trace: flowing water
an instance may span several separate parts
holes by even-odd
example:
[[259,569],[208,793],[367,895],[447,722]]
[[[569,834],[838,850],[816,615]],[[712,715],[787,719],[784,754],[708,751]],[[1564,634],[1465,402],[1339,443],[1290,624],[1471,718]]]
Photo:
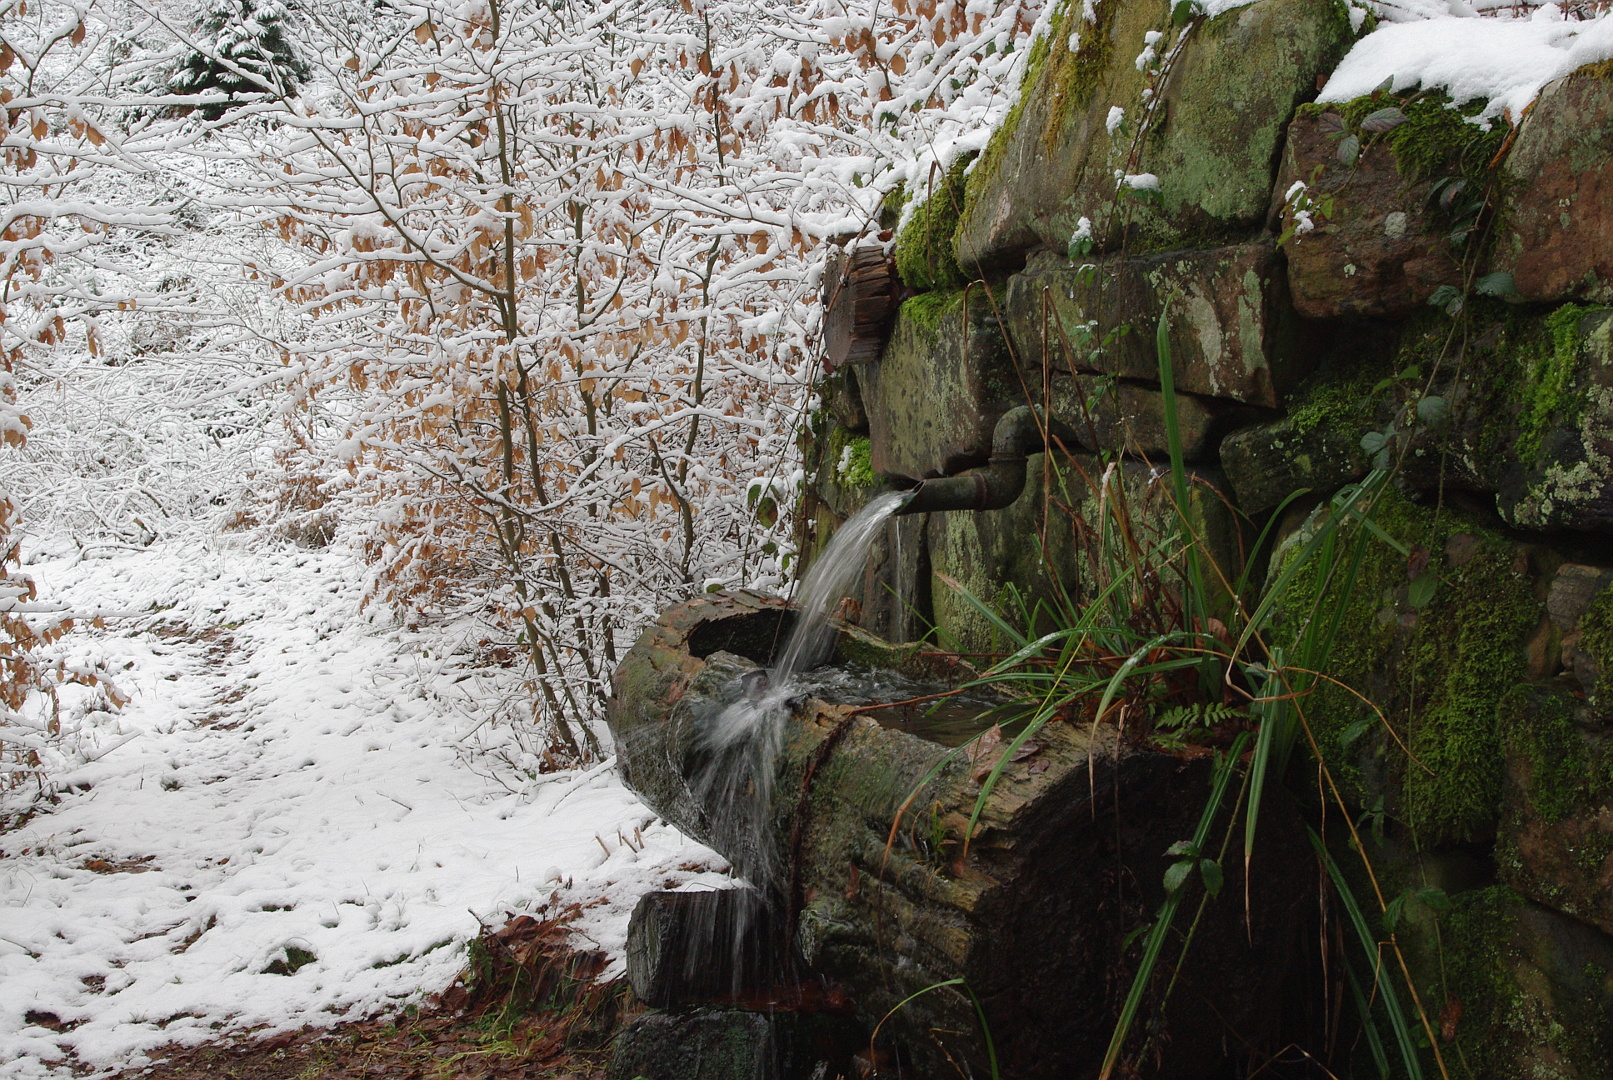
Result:
[[[736,871],[754,886],[763,904],[777,904],[785,885],[771,825],[774,778],[785,726],[794,702],[814,688],[807,675],[829,658],[836,631],[831,619],[834,607],[854,589],[865,569],[871,544],[886,522],[911,496],[902,492],[880,495],[842,525],[802,581],[795,600],[800,613],[772,668],[737,671],[716,696],[696,712],[695,767],[688,778],[713,839],[719,842]],[[730,950],[735,980],[756,977],[757,970],[770,965],[737,954],[753,942],[741,918],[720,932],[715,925],[705,937],[710,948]],[[692,948],[685,959],[691,979],[711,957],[700,948]],[[782,976],[783,966],[771,965]]]

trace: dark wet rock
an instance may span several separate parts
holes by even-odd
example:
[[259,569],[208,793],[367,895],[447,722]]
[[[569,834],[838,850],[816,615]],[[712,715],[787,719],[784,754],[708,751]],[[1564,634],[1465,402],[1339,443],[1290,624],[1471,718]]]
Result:
[[618,1035],[607,1075],[610,1080],[812,1080],[825,1076],[850,1075],[850,1059],[860,1045],[866,1047],[866,1033],[848,1018],[820,1013],[743,1011],[734,1009],[702,1009],[689,1012],[669,1013],[653,1012],[640,1016]]
[[1500,718],[1506,759],[1506,786],[1497,861],[1502,880],[1533,899],[1613,934],[1613,744],[1589,707],[1564,686],[1520,688],[1504,705]]

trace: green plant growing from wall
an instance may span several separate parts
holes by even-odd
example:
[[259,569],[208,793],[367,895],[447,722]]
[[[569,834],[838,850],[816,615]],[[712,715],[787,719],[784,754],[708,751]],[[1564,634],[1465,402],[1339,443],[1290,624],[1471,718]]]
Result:
[[[1226,862],[1236,842],[1242,848],[1246,881],[1267,793],[1282,780],[1296,745],[1304,744],[1325,776],[1330,800],[1346,806],[1306,713],[1305,700],[1324,681],[1364,561],[1374,545],[1408,550],[1374,521],[1391,473],[1381,468],[1339,492],[1257,595],[1250,595],[1269,533],[1298,492],[1279,509],[1240,566],[1224,567],[1213,558],[1194,507],[1201,496],[1183,458],[1167,332],[1168,312],[1161,315],[1155,334],[1169,453],[1169,511],[1162,529],[1151,536],[1109,475],[1089,480],[1104,517],[1088,525],[1096,564],[1091,592],[1079,600],[1060,588],[1052,600],[1029,601],[1010,591],[1008,613],[963,591],[963,598],[1012,645],[1010,653],[985,673],[982,682],[1010,692],[1015,704],[1004,708],[1015,733],[984,782],[965,836],[972,836],[989,795],[1018,749],[1050,722],[1112,724],[1167,750],[1191,739],[1210,748],[1214,758],[1210,791],[1193,836],[1170,847],[1163,903],[1144,932],[1138,969],[1120,1010],[1100,1078],[1114,1076],[1168,947],[1175,940],[1184,958],[1207,905],[1223,890]],[[1406,1075],[1421,1080],[1421,1044],[1432,1045],[1433,1026],[1417,1001],[1409,969],[1390,928],[1382,960],[1375,934],[1369,964],[1375,1006],[1363,1010],[1363,1023],[1371,1028],[1374,1012],[1387,1016]],[[1383,895],[1356,839],[1381,912],[1397,901]],[[1178,916],[1196,892],[1199,899],[1188,929],[1178,929]],[[1152,1007],[1163,1012],[1176,983],[1173,975]],[[1401,988],[1413,1001],[1415,1020],[1401,1009]],[[1324,590],[1301,587],[1317,581],[1328,583]],[[1375,1027],[1369,1038],[1382,1050]]]

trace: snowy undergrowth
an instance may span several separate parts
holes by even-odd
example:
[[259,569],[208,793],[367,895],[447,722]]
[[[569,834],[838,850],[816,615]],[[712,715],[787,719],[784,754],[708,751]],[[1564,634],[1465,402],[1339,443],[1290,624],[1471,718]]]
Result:
[[284,1029],[370,1014],[440,989],[453,979],[480,918],[493,924],[554,894],[592,904],[577,929],[619,956],[631,905],[649,887],[723,884],[717,857],[653,818],[607,763],[582,772],[530,775],[495,762],[518,759],[478,740],[510,741],[511,722],[483,723],[518,693],[518,670],[469,666],[472,643],[438,627],[410,631],[360,607],[361,570],[346,550],[267,549],[229,537],[167,542],[111,560],[42,562],[30,567],[50,596],[113,614],[105,630],[73,634],[71,648],[110,667],[133,701],[117,714],[71,689],[64,696],[67,727],[78,731],[50,776],[59,797],[0,841],[0,1077],[44,1076],[73,1062],[103,1068],[139,1062],[166,1043],[192,1044],[245,1028]]

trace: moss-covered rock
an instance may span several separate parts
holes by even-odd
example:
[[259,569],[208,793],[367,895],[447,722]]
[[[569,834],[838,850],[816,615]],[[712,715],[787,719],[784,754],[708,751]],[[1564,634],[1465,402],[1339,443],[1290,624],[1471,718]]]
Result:
[[944,173],[926,178],[915,186],[924,199],[912,212],[898,234],[895,251],[896,266],[903,284],[916,291],[955,289],[970,280],[956,261],[955,238],[965,198],[965,170],[977,155],[970,153],[959,157]]
[[1454,1039],[1444,1052],[1447,1062],[1465,1063],[1467,1076],[1513,1080],[1590,1080],[1613,1075],[1613,941],[1593,928],[1530,902],[1503,885],[1457,895],[1442,925],[1440,962],[1424,966],[1423,1001],[1442,1008]]
[[1505,807],[1495,856],[1502,880],[1533,899],[1613,933],[1613,746],[1589,709],[1563,686],[1519,688],[1507,697],[1500,718],[1506,761]]
[[1025,398],[996,319],[995,308],[1002,302],[976,287],[947,293],[930,293],[909,299],[899,310],[896,328],[878,363],[861,367],[859,375],[872,445],[871,468],[880,475],[915,479],[951,474],[988,458],[993,428],[1002,414]]
[[[1089,7],[1074,1],[1059,5],[1049,31],[1033,46],[1018,101],[970,177],[958,239],[958,260],[971,274],[1008,264],[1037,243],[1063,252],[1082,217],[1091,220],[1100,248],[1129,235],[1135,250],[1164,250],[1235,233],[1258,223],[1265,215],[1283,130],[1297,105],[1314,93],[1316,76],[1331,70],[1352,38],[1346,10],[1337,0],[1266,0],[1190,25],[1188,40],[1163,88],[1154,126],[1143,137],[1139,159],[1132,159],[1133,126],[1141,122],[1148,79],[1136,61],[1150,32],[1166,33],[1155,52],[1164,57],[1175,41],[1167,6],[1140,0],[1105,0]],[[1116,170],[1158,175],[1158,199],[1116,201]],[[1132,126],[1108,131],[1110,107],[1121,107]]]
[[[1457,218],[1485,187],[1489,162],[1501,147],[1501,130],[1485,131],[1469,123],[1442,98],[1403,99],[1371,96],[1340,106],[1303,108],[1289,126],[1276,193],[1287,242],[1289,287],[1297,311],[1312,318],[1393,314],[1416,310],[1443,286],[1462,286],[1464,249],[1453,245],[1450,233],[1468,223]],[[1364,131],[1359,125],[1374,111],[1397,107],[1406,119],[1389,132]],[[1447,211],[1431,198],[1436,183],[1449,184],[1461,180]],[[1345,139],[1359,140],[1359,153],[1345,161],[1339,153]],[[1301,213],[1313,227],[1303,228]]]
[[1303,427],[1290,418],[1242,428],[1226,438],[1220,445],[1220,460],[1241,510],[1253,516],[1272,510],[1290,495],[1303,490],[1324,494],[1364,476],[1369,468],[1368,458],[1360,446],[1360,432],[1349,426]]
[[1157,384],[1159,377],[1154,331],[1169,302],[1169,335],[1175,384],[1179,391],[1266,407],[1280,406],[1284,393],[1307,368],[1293,342],[1293,325],[1281,293],[1281,271],[1268,241],[1164,255],[1101,260],[1089,269],[1048,252],[1034,253],[1023,272],[1009,279],[1006,308],[1009,334],[1022,365],[1038,370],[1044,360],[1062,370],[1096,371]]
[[[1358,805],[1381,808],[1430,842],[1488,837],[1500,808],[1502,770],[1497,711],[1503,696],[1525,677],[1528,641],[1539,627],[1544,605],[1535,597],[1524,554],[1501,536],[1449,508],[1438,514],[1387,491],[1372,514],[1378,527],[1413,553],[1413,560],[1369,533],[1353,579],[1346,560],[1323,586],[1320,565],[1302,568],[1285,606],[1284,634],[1298,636],[1308,618],[1330,618],[1343,607],[1327,670],[1344,685],[1321,684],[1305,706],[1321,748],[1347,782]],[[1306,534],[1302,529],[1274,558],[1283,560]]]
[[1517,291],[1528,300],[1555,301],[1571,297],[1602,303],[1613,302],[1613,84],[1603,63],[1583,69],[1544,88],[1522,123],[1503,170],[1505,198],[1497,228],[1496,265],[1511,271]]
[[1613,309],[1585,312],[1568,304],[1547,318],[1551,347],[1526,366],[1518,388],[1516,457],[1502,484],[1497,504],[1508,523],[1524,529],[1578,529],[1603,531],[1613,529]]

